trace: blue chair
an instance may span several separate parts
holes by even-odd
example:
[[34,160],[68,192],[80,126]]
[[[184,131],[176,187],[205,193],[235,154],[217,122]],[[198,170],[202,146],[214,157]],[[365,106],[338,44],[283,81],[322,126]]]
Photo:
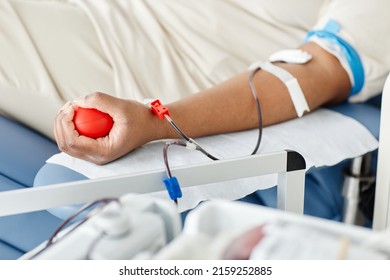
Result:
[[[18,123],[4,117],[0,115],[0,191],[14,190],[24,188],[32,187],[36,175],[40,168],[44,166],[46,159],[59,151],[56,144],[38,133]],[[40,211],[19,215],[0,217],[0,259],[15,259],[50,237],[50,233],[54,231],[63,221],[45,211]]]

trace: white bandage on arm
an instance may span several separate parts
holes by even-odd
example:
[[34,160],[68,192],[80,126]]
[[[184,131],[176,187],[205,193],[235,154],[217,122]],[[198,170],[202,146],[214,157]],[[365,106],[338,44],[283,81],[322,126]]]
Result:
[[308,105],[304,94],[297,80],[294,76],[284,69],[275,65],[270,62],[258,62],[251,65],[249,69],[254,69],[259,68],[272,74],[283,82],[287,88],[294,106],[298,117],[302,117],[305,111],[310,113],[310,109]]

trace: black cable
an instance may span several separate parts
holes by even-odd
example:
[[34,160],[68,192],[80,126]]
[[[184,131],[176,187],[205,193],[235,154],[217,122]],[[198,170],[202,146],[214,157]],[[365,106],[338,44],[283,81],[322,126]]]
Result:
[[[92,202],[88,204],[81,208],[66,219],[55,231],[52,235],[47,242],[46,247],[47,247],[54,243],[54,239],[62,229],[84,211],[90,208],[99,203],[104,203],[105,205],[113,201],[119,202],[120,201],[116,198],[104,198]],[[90,215],[87,215],[76,227],[76,228],[90,218]]]
[[191,138],[190,138],[177,126],[169,116],[165,114],[164,116],[165,118],[176,131],[183,139],[187,141],[191,141]]
[[[43,248],[30,257],[29,258],[30,260],[33,259],[46,250],[51,246],[75,230],[87,221],[88,221],[91,216],[91,213],[88,213],[86,217],[85,217],[74,227],[70,230],[63,236],[59,240],[55,240],[55,239],[61,230],[79,215],[84,211],[90,208],[99,203],[104,203],[104,205],[106,205],[111,202],[115,201],[121,205],[121,204],[118,198],[103,198],[94,201],[88,204],[81,208],[70,216],[65,220],[63,222],[54,232],[48,240]],[[103,210],[103,206],[102,205],[99,210]]]
[[258,117],[258,124],[259,132],[257,142],[254,150],[251,155],[252,155],[256,154],[260,146],[261,141],[262,137],[262,130],[263,126],[262,121],[262,114],[259,100],[258,99],[257,91],[256,90],[253,82],[254,76],[254,75],[262,68],[258,67],[250,71],[249,82],[250,88],[255,100]]
[[92,260],[91,256],[93,252],[98,244],[106,235],[106,234],[103,230],[92,242],[90,246],[87,251],[86,256],[86,260]]
[[[208,157],[213,160],[219,160],[218,158],[209,153],[204,149],[195,141],[191,138],[186,135],[174,122],[169,116],[165,114],[164,117],[171,125],[176,131],[185,141],[179,140],[166,143],[163,149],[163,154],[165,167],[169,178],[172,178],[172,174],[169,166],[168,155],[168,148],[173,145],[176,145],[186,147],[188,146],[188,143],[195,145],[195,149],[201,152]],[[262,137],[262,127],[263,129],[262,120],[262,115],[260,103],[257,94],[255,87],[253,82],[254,76],[261,68],[256,68],[251,70],[249,78],[249,85],[255,101],[258,118],[258,131],[259,129],[258,138],[255,147],[251,155],[256,154],[260,146],[261,141]],[[177,200],[174,201],[177,203]]]
[[186,147],[186,142],[179,140],[177,141],[169,142],[165,143],[163,150],[163,154],[164,162],[167,172],[169,178],[172,178],[171,170],[170,170],[168,158],[168,148],[173,145],[177,145]]
[[[252,153],[250,154],[252,155],[256,154],[260,146],[261,141],[262,137],[262,127],[263,129],[262,120],[262,115],[260,103],[257,95],[257,91],[256,90],[253,82],[254,76],[261,68],[257,67],[259,68],[252,69],[249,76],[249,85],[255,101],[258,118],[258,131],[259,129],[258,138],[255,147]],[[165,118],[182,138],[188,142],[195,144],[197,150],[201,152],[211,159],[214,160],[218,160],[218,158],[209,153],[204,149],[196,142],[185,134],[174,122],[169,116],[165,114],[164,116]],[[182,146],[186,146],[187,145],[179,144]]]

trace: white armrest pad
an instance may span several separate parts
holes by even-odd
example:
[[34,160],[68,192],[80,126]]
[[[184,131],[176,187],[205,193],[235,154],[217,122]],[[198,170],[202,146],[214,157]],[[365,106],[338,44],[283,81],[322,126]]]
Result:
[[[262,141],[258,153],[272,152],[289,149],[299,152],[306,160],[307,168],[334,165],[345,159],[359,156],[378,148],[378,142],[365,127],[353,119],[332,111],[321,109],[301,118],[264,128]],[[133,173],[156,169],[164,169],[162,150],[164,142],[159,141],[147,144],[122,158],[101,167],[79,159],[74,158],[62,153],[53,156],[47,162],[63,165],[85,175],[90,178],[95,178]],[[267,189],[277,184],[277,173],[266,176],[244,179],[233,182],[227,182],[187,188],[183,189],[183,197],[179,203],[181,211],[194,207],[202,200],[217,198],[223,198],[232,200],[241,198],[258,189]],[[198,138],[197,142],[203,146],[208,152],[220,158],[231,158],[250,154],[256,142],[258,129],[248,131]],[[170,167],[211,161],[198,151],[191,151],[181,147],[173,146],[168,152]]]

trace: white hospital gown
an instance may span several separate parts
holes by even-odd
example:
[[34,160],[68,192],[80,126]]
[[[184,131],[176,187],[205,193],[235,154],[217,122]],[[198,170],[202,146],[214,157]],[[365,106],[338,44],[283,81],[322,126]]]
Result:
[[240,72],[245,71],[251,62],[264,59],[273,52],[285,48],[294,48],[302,44],[308,30],[322,28],[330,18],[340,23],[341,27],[340,35],[359,51],[364,66],[366,82],[361,92],[355,97],[354,101],[364,100],[380,92],[387,74],[390,70],[390,33],[390,21],[387,17],[390,5],[388,0],[236,0],[81,0],[9,0],[0,2],[0,110],[32,126],[47,135],[51,135],[52,121],[57,110],[66,101],[94,91],[103,91],[122,98],[132,98],[141,101],[147,98],[158,98],[168,102],[217,84]]

